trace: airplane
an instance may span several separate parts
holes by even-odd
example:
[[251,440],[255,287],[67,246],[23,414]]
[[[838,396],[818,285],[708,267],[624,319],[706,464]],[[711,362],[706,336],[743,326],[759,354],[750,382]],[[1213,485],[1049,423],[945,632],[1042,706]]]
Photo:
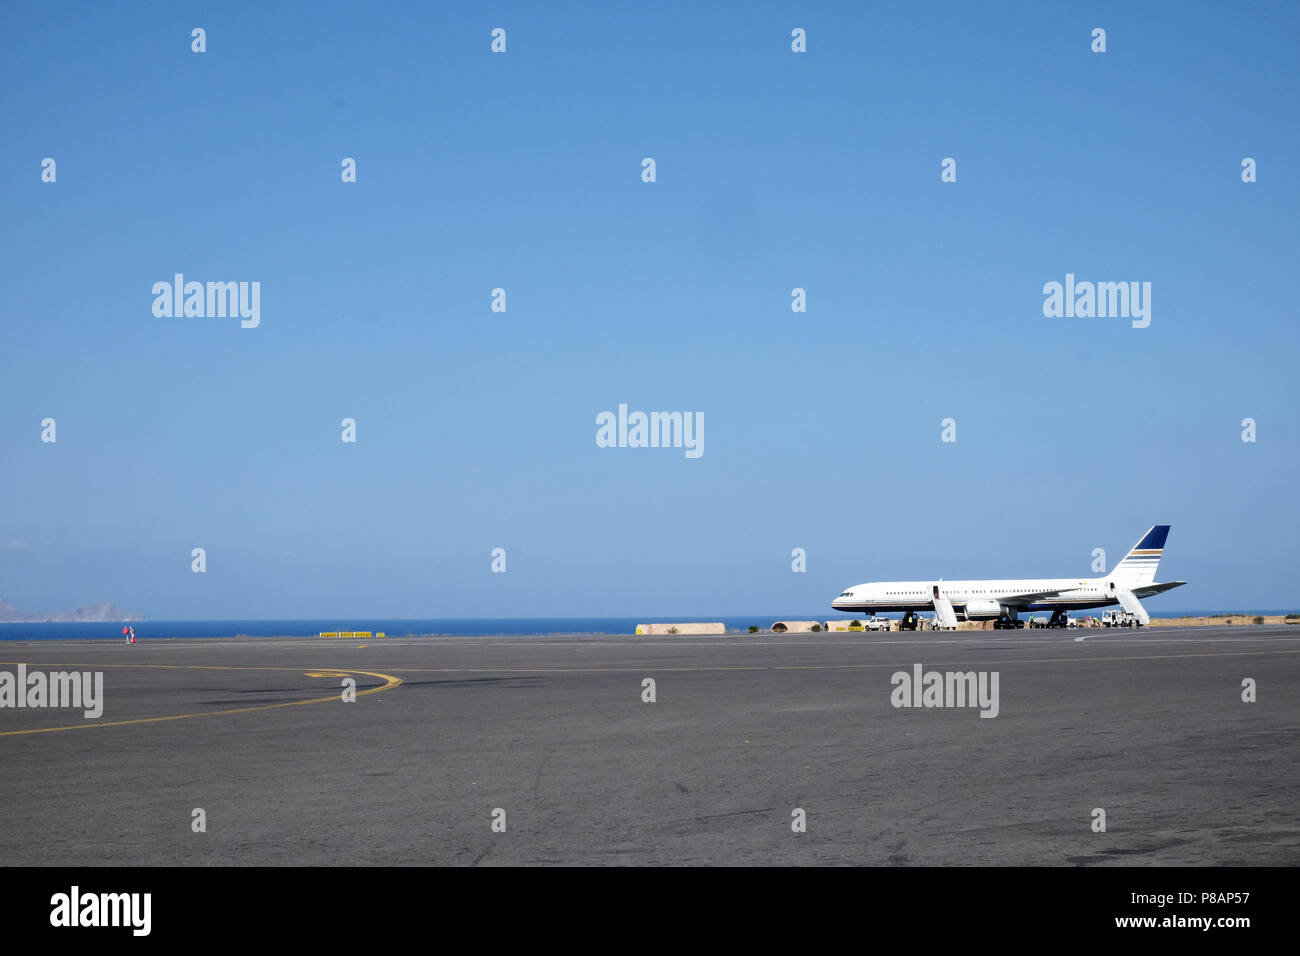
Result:
[[830,603],[833,609],[843,612],[905,612],[900,629],[916,629],[916,612],[933,610],[939,627],[955,627],[958,620],[977,621],[993,620],[995,628],[1021,628],[1020,611],[1052,610],[1049,626],[1065,626],[1067,611],[1120,605],[1146,627],[1151,619],[1139,600],[1173,589],[1188,582],[1155,583],[1155,574],[1171,526],[1153,526],[1109,573],[1096,578],[885,582],[866,583],[848,588]]

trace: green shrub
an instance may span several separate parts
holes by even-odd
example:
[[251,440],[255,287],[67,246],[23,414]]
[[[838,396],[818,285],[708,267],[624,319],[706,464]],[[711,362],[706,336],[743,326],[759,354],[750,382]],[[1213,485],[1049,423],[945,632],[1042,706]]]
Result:
[[1264,624],[1264,617],[1259,615],[1258,615],[1253,618],[1253,624],[1260,625]]
[[812,632],[821,632],[823,629],[820,624],[814,624],[812,628],[811,627]]
[[759,627],[756,625],[750,625],[748,628],[748,632],[752,634],[759,632]]

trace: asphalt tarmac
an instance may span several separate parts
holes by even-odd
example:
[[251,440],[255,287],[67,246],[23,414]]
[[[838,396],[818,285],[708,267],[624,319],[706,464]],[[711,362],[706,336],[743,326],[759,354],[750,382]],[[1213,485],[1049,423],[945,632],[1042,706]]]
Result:
[[[1300,627],[1239,626],[1158,629],[696,637],[441,637],[368,640],[246,639],[115,642],[7,642],[0,645],[0,671],[102,671],[103,714],[88,720],[80,709],[0,707],[0,865],[340,864],[537,865],[1294,865],[1300,862]],[[998,674],[997,716],[982,719],[979,707],[893,707],[894,672],[924,670]],[[345,677],[356,681],[356,700],[343,701]],[[1255,702],[1242,701],[1246,678],[1255,681]]]

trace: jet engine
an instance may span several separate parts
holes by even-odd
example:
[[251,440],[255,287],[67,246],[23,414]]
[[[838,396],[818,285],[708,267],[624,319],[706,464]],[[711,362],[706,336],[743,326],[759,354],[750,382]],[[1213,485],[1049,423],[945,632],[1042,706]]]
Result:
[[966,603],[964,616],[966,620],[990,620],[1000,618],[1003,614],[1003,607],[998,601],[989,599],[979,599],[977,600],[970,600]]

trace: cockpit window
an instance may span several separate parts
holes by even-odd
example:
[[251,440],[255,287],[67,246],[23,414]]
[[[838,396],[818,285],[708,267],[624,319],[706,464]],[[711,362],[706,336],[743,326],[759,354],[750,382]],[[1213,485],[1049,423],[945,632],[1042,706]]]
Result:
[[850,591],[846,591],[841,594],[840,597],[852,597],[854,592]]

